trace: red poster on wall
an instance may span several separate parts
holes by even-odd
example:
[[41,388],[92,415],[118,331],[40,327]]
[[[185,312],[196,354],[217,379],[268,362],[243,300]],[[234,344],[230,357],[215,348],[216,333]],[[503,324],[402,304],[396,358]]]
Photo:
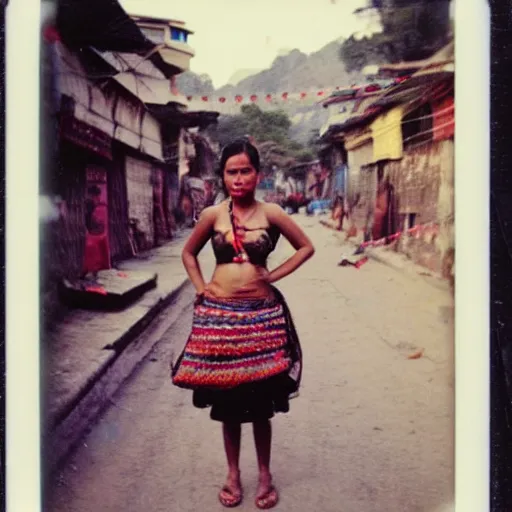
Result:
[[87,273],[111,268],[108,229],[109,220],[108,211],[107,175],[106,170],[95,166],[88,166],[86,170],[85,224],[86,230],[86,238],[84,260],[84,271]]

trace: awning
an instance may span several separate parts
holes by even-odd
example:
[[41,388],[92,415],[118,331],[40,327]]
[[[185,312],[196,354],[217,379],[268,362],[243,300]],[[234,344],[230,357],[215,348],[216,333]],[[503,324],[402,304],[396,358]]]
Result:
[[83,47],[92,46],[102,51],[136,52],[148,52],[156,46],[143,35],[137,25],[123,9],[116,0],[61,0],[58,4],[57,16],[56,18],[58,30],[64,42],[69,46],[77,49]]
[[219,116],[219,112],[209,111],[194,111],[188,112],[179,110],[171,103],[167,105],[148,104],[147,106],[151,113],[158,119],[163,122],[185,128],[191,128],[196,127],[205,128],[210,125],[216,123]]
[[63,45],[57,42],[55,49],[58,57],[59,67],[57,71],[59,94],[72,99],[72,105],[62,118],[62,133],[64,137],[110,159],[110,148],[112,139],[116,139],[133,148],[158,160],[163,161],[161,136],[158,122],[145,108],[139,99],[132,98],[119,87],[111,87],[102,90],[92,82],[88,81],[86,73],[77,56]]
[[143,76],[167,81],[166,76],[149,60],[135,53],[100,51],[92,47],[92,51],[93,51],[119,73],[133,72]]
[[183,95],[176,95],[171,92],[171,85],[169,80],[150,77],[131,72],[123,72],[114,76],[114,80],[120,84],[138,98],[145,104],[162,105],[166,105],[171,102],[180,104],[186,107],[186,97]]
[[59,0],[56,21],[58,31],[64,43],[71,48],[75,50],[91,47],[103,52],[118,52],[133,53],[147,57],[165,76],[169,77],[181,73],[181,69],[166,62],[158,52],[158,47],[144,36],[134,20],[127,14],[116,0]]

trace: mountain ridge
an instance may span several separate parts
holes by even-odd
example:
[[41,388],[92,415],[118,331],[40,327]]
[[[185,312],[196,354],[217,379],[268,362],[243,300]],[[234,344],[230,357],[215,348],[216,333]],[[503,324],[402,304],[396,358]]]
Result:
[[[344,87],[356,83],[360,83],[365,79],[361,73],[348,72],[340,54],[341,38],[329,43],[319,50],[308,55],[296,48],[285,54],[276,56],[270,67],[245,77],[235,85],[228,84],[215,89],[209,76],[187,72],[177,76],[178,88],[186,95],[210,95],[232,97],[238,94],[247,97],[253,94],[261,96],[267,94],[307,92],[324,88]],[[311,136],[312,131],[320,129],[327,119],[327,112],[316,102],[283,101],[276,104],[258,103],[263,110],[279,108],[285,111],[292,121],[291,137],[305,145]]]

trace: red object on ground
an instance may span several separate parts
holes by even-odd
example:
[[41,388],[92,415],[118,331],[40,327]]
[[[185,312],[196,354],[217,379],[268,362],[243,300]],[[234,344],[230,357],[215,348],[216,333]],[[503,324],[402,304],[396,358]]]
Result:
[[365,257],[355,263],[354,266],[358,269],[368,261],[368,257]]
[[107,295],[107,291],[102,287],[100,286],[89,286],[85,287],[85,289],[87,292],[96,293],[103,295]]

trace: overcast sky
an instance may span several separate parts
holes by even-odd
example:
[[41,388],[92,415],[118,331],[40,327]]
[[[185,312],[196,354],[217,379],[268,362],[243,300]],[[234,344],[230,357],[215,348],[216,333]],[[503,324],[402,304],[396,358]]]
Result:
[[194,31],[189,41],[197,54],[191,61],[191,70],[197,73],[207,73],[212,78],[215,88],[224,85],[238,69],[262,69],[270,66],[280,50],[297,48],[306,53],[314,52],[335,39],[349,36],[353,33],[363,29],[366,23],[353,14],[354,9],[366,4],[365,0],[185,0],[175,3],[168,0],[119,0],[128,13],[159,16],[185,21],[188,28]]

